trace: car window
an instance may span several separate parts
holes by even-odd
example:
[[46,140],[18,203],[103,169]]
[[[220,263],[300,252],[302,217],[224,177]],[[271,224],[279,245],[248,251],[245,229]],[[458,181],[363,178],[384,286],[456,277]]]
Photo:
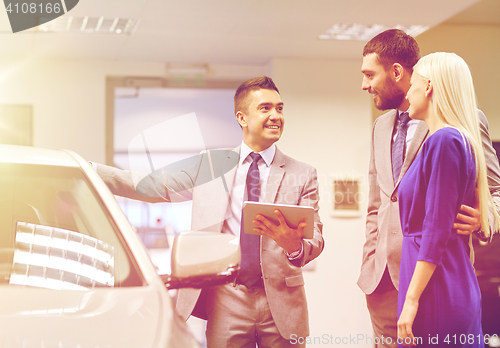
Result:
[[117,228],[109,217],[102,202],[89,185],[80,168],[53,166],[0,163],[0,284],[23,285],[55,289],[82,290],[99,287],[143,286],[142,277]]

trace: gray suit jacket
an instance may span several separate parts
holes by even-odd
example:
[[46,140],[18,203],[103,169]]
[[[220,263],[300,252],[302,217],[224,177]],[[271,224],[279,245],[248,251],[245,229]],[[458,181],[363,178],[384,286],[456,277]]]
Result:
[[[368,213],[366,221],[366,241],[363,248],[363,260],[358,285],[365,294],[371,294],[377,287],[387,266],[393,285],[399,290],[399,276],[402,242],[403,237],[400,222],[397,192],[399,183],[420,150],[423,143],[430,134],[424,121],[420,122],[409,146],[399,179],[395,184],[392,174],[391,149],[392,137],[397,113],[395,109],[375,119],[373,127],[371,155],[369,170],[369,196]],[[482,112],[478,110],[481,134],[488,170],[488,179],[490,191],[499,211],[500,205],[500,170],[497,157],[489,136],[487,119]],[[493,221],[490,215],[490,223]]]
[[[315,208],[314,239],[303,239],[304,250],[302,258],[292,264],[278,245],[270,238],[261,235],[261,266],[268,303],[275,322],[282,336],[288,339],[293,333],[299,337],[309,336],[308,313],[302,271],[301,267],[318,256],[323,250],[322,224],[319,217],[317,172],[313,167],[285,155],[277,149],[271,168],[266,189],[265,202],[309,206]],[[140,192],[150,198],[145,198],[137,193],[132,177],[132,173],[101,165],[96,168],[98,173],[114,194],[150,201],[170,201],[193,200],[191,230],[221,232],[223,225],[229,214],[229,196],[236,173],[235,154],[239,154],[239,147],[221,156],[220,149],[215,157],[211,150],[200,156],[200,160],[189,168],[174,174],[160,171],[140,183]],[[201,291],[194,289],[181,289],[178,294],[176,306],[180,315],[186,320],[193,312]],[[207,172],[212,179],[206,180]]]

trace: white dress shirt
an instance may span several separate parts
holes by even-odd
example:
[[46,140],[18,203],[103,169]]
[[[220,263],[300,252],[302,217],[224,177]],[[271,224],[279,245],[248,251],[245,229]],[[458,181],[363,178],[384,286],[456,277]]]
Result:
[[[240,235],[242,209],[243,203],[247,199],[246,186],[246,178],[252,159],[249,155],[254,151],[247,146],[243,141],[240,151],[240,156],[233,185],[230,194],[230,205],[231,215],[225,222],[222,231],[225,233],[230,233],[237,236]],[[268,179],[271,167],[276,151],[276,147],[273,143],[273,145],[261,152],[259,152],[262,158],[258,163],[260,177],[259,184],[260,189],[259,194],[259,201],[264,201]]]

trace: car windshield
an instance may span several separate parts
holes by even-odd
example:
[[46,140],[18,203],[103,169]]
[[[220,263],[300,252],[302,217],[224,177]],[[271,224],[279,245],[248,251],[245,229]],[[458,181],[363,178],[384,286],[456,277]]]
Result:
[[99,287],[122,287],[143,285],[142,277],[116,226],[106,213],[104,205],[89,185],[80,168],[23,164],[0,163],[0,285],[31,286],[64,290],[84,290]]

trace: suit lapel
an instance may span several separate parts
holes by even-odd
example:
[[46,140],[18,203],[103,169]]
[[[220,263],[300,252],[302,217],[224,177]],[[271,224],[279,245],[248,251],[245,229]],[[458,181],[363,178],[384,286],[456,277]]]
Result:
[[377,126],[384,130],[376,139],[374,146],[374,150],[378,155],[379,161],[382,162],[380,167],[386,172],[378,173],[383,177],[391,178],[390,181],[394,186],[392,171],[392,158],[391,154],[392,150],[392,141],[394,130],[394,126],[396,118],[397,112],[396,110],[392,110],[390,114],[386,117],[382,117],[376,122],[381,122]]
[[[238,164],[235,166],[233,161],[229,155],[229,153],[224,163],[223,162],[223,167],[224,179],[226,183],[227,187],[227,194],[230,195],[236,174],[236,169],[237,171]],[[241,148],[241,145],[231,150],[234,152],[238,154],[238,162],[239,160],[239,156]]]
[[210,215],[203,218],[202,221],[206,220],[210,222],[208,227],[212,226],[217,226],[216,228],[211,227],[211,230],[218,231],[222,230],[223,222],[231,216],[230,204],[232,187],[233,187],[236,174],[237,166],[235,164],[234,152],[238,154],[238,161],[239,159],[240,147],[227,151],[227,154],[217,160],[212,157],[210,166],[217,166],[217,161],[220,163],[219,167],[222,171],[216,170],[217,173],[221,173],[221,178],[215,177],[212,182],[208,184],[210,186],[203,185],[198,188],[200,190],[204,190],[203,195],[210,197],[210,201],[214,203],[209,206],[201,209],[204,214]]
[[274,203],[276,200],[277,191],[280,186],[284,176],[285,172],[285,157],[283,153],[276,147],[276,152],[272,163],[268,180],[266,188],[265,201],[267,203]]

